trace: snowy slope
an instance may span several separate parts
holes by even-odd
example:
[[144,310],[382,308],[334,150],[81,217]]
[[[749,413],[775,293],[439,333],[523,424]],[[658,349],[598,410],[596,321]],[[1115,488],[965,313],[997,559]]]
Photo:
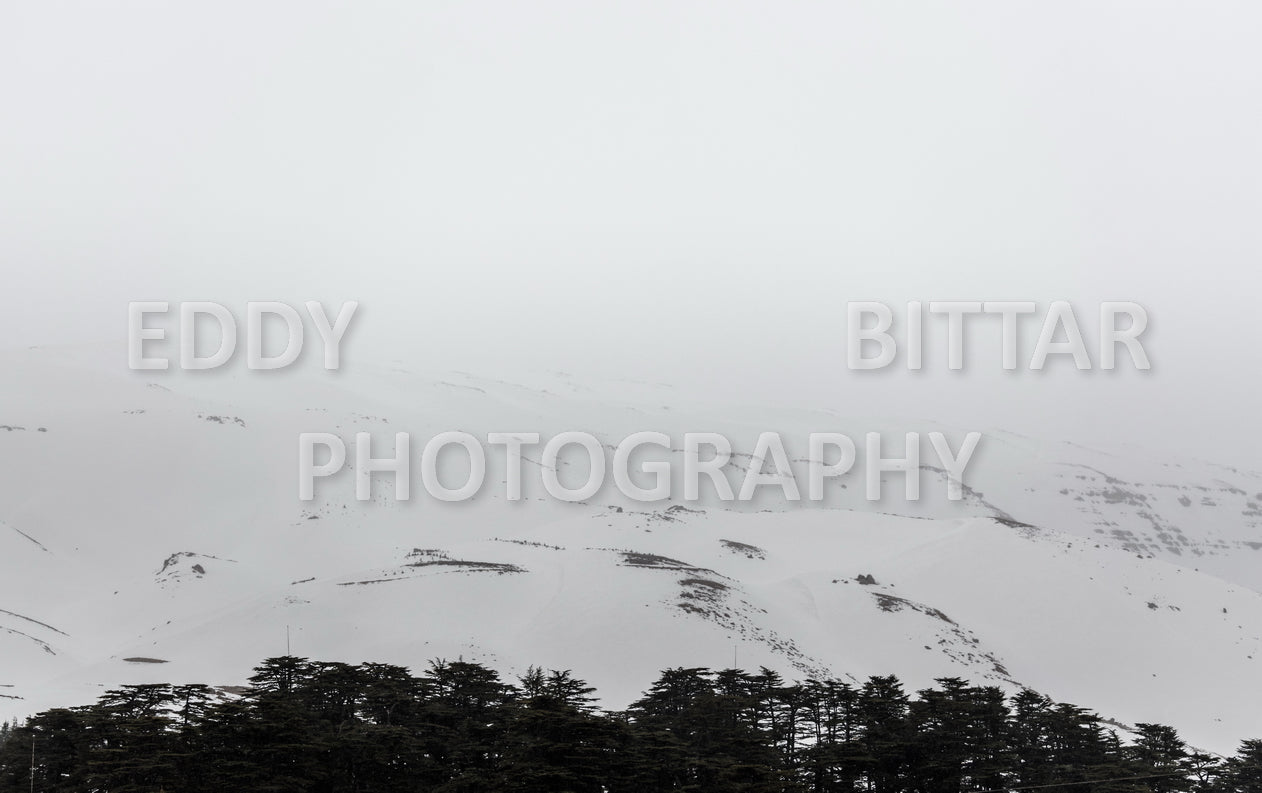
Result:
[[[1026,438],[992,428],[946,428],[815,412],[690,402],[664,385],[579,381],[562,373],[507,379],[358,365],[344,373],[129,373],[114,351],[37,349],[3,354],[0,426],[0,717],[81,702],[118,683],[160,680],[239,684],[260,658],[285,652],[287,628],[295,653],[325,659],[390,661],[420,667],[434,657],[478,659],[511,674],[530,664],[569,668],[598,686],[613,707],[624,704],[667,665],[770,666],[789,676],[899,674],[912,687],[944,675],[1033,688],[1122,720],[1171,722],[1196,744],[1229,751],[1239,738],[1262,736],[1262,694],[1250,684],[1262,661],[1262,475],[1205,464]],[[904,502],[897,477],[883,502],[867,503],[860,469],[833,484],[823,505],[789,505],[769,496],[747,504],[629,503],[610,486],[584,505],[545,499],[533,464],[525,466],[526,500],[507,503],[494,454],[487,487],[472,503],[437,504],[415,485],[413,501],[396,503],[388,476],[376,482],[374,502],[357,502],[350,470],[322,483],[315,503],[297,500],[296,439],[299,432],[413,434],[413,444],[452,428],[471,432],[588,430],[610,445],[639,430],[723,432],[746,454],[760,431],[781,431],[800,463],[808,432],[929,431],[985,430],[964,502],[946,502],[939,474],[926,474],[922,502]]]

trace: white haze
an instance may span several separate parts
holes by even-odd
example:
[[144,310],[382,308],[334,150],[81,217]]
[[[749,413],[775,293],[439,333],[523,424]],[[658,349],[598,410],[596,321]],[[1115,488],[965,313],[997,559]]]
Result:
[[[492,373],[511,366],[665,382],[732,401],[771,402],[1115,443],[1256,466],[1257,409],[1256,264],[1262,251],[1262,103],[1262,10],[1250,3],[580,3],[8,3],[0,4],[0,249],[5,291],[4,345],[107,343],[123,368],[126,303],[133,300],[221,300],[243,314],[245,300],[362,301],[346,361],[406,357],[415,367]],[[1089,317],[1100,300],[1136,300],[1150,309],[1152,373],[1000,372],[992,349],[979,341],[966,373],[850,373],[843,367],[846,300],[1073,300]]]

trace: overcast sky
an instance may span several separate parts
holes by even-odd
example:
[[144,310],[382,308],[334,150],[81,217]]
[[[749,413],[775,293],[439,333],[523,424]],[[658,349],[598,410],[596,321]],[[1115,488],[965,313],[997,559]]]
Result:
[[[5,284],[4,343],[18,345],[117,340],[121,368],[128,300],[221,300],[243,314],[245,300],[362,301],[349,358],[407,357],[419,368],[495,371],[509,365],[670,382],[737,401],[785,403],[1140,445],[1258,467],[1258,265],[1262,244],[1262,7],[1250,2],[739,3],[735,2],[77,3],[0,1],[0,250]],[[1062,365],[1041,374],[1000,372],[981,326],[966,372],[856,373],[844,368],[844,307],[848,300],[1074,300],[1090,322],[1100,299],[1135,300],[1149,308],[1151,372],[1081,373]]]

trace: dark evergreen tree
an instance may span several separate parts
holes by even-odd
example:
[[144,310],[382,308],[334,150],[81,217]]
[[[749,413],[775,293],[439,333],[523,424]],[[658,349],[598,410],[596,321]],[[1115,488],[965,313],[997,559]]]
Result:
[[247,753],[249,764],[241,767],[242,773],[256,777],[254,789],[271,793],[306,793],[320,789],[331,771],[324,760],[329,751],[330,729],[321,721],[320,698],[312,683],[319,667],[307,659],[286,656],[265,660],[250,679],[251,686],[247,696],[253,706],[236,724],[237,732],[232,736]]
[[808,680],[802,687],[801,712],[799,727],[801,750],[798,755],[798,776],[804,789],[813,793],[851,793],[856,790],[867,767],[858,707],[858,693],[850,684],[835,680]]
[[128,686],[108,692],[93,706],[84,712],[91,749],[88,767],[88,783],[93,788],[120,793],[137,793],[176,786],[179,778],[177,750],[171,713],[174,701],[172,688],[166,684]]
[[760,717],[769,707],[761,698],[769,683],[733,669],[717,673],[696,669],[669,669],[629,711],[636,737],[643,743],[639,750],[644,756],[657,758],[656,768],[641,770],[639,782],[647,790],[671,790],[725,793],[783,790],[790,771],[760,727]]
[[82,709],[54,709],[39,714],[28,721],[24,726],[12,729],[9,738],[0,749],[0,789],[27,791],[32,785],[32,765],[34,773],[33,783],[36,788],[51,793],[69,793],[88,789],[88,767],[90,756],[89,735]]
[[940,688],[921,691],[909,709],[910,728],[914,736],[908,748],[913,789],[927,793],[956,793],[960,791],[998,789],[1004,785],[1011,762],[1007,739],[1009,713],[1002,692],[992,687],[974,688],[957,678],[945,678],[938,681]]
[[862,735],[860,742],[863,751],[858,768],[867,779],[868,789],[874,793],[900,793],[904,788],[911,745],[910,726],[908,722],[908,698],[897,678],[890,676],[873,676],[865,683],[860,691],[857,704]]
[[1262,793],[1262,740],[1245,740],[1241,745],[1236,755],[1226,762],[1219,783],[1220,789],[1229,793]]
[[1174,728],[1158,724],[1142,723],[1136,725],[1137,736],[1128,753],[1136,776],[1150,776],[1155,778],[1144,780],[1147,789],[1155,793],[1185,793],[1191,789],[1189,758],[1185,743]]
[[626,713],[604,713],[596,709],[593,689],[567,671],[530,670],[511,686],[490,669],[470,662],[435,662],[421,677],[387,664],[348,665],[281,656],[262,662],[243,695],[231,696],[205,686],[126,685],[86,707],[44,711],[20,726],[0,724],[0,793],[101,793],[254,791],[320,793],[805,793],[959,793],[1046,786],[1072,793],[1262,793],[1262,741],[1247,741],[1226,761],[1190,751],[1174,729],[1158,724],[1138,724],[1128,745],[1094,713],[1025,690],[1006,700],[1000,690],[949,677],[910,698],[894,677],[872,677],[859,688],[835,679],[786,684],[774,671],[668,669]]
[[551,793],[556,790],[577,793],[600,793],[613,772],[613,752],[617,744],[612,723],[598,716],[592,704],[593,689],[567,671],[546,672],[532,667],[520,680],[520,695],[510,708],[500,770],[501,782],[497,789],[514,793]]
[[500,680],[498,673],[480,665],[463,661],[449,662],[440,661],[432,664],[426,677],[430,684],[430,695],[424,706],[422,717],[424,749],[437,765],[439,783],[434,789],[443,793],[473,793],[494,788],[498,778],[497,771],[506,725],[505,707],[514,697],[514,690]]

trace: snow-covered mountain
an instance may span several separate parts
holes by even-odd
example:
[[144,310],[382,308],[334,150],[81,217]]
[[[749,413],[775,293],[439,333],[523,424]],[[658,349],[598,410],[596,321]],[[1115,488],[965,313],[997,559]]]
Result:
[[[324,659],[389,661],[419,667],[435,657],[477,659],[512,675],[530,664],[572,669],[622,706],[668,665],[773,667],[789,676],[897,674],[913,687],[945,675],[1031,688],[1123,721],[1173,723],[1194,744],[1227,752],[1241,738],[1262,736],[1262,690],[1252,683],[1262,667],[1262,473],[1025,437],[992,428],[955,428],[868,421],[839,409],[814,412],[689,401],[661,384],[580,380],[560,373],[508,380],[354,364],[341,373],[131,372],[116,351],[36,349],[3,354],[0,400],[0,717],[89,701],[107,686],[155,680],[240,684],[257,660],[286,652]],[[610,445],[636,430],[723,432],[747,456],[761,431],[780,431],[800,463],[809,432],[945,431],[959,437],[964,429],[985,431],[963,502],[946,501],[940,472],[927,471],[922,501],[907,503],[895,476],[886,500],[866,502],[860,469],[831,484],[824,503],[627,502],[611,485],[584,504],[561,503],[544,495],[535,469],[525,471],[526,499],[507,502],[493,456],[487,486],[474,501],[444,505],[419,492],[408,502],[395,501],[389,476],[380,477],[371,502],[356,501],[351,470],[321,483],[315,502],[297,500],[297,437],[300,432],[371,433],[385,444],[398,431],[423,439],[442,431],[589,431]]]

